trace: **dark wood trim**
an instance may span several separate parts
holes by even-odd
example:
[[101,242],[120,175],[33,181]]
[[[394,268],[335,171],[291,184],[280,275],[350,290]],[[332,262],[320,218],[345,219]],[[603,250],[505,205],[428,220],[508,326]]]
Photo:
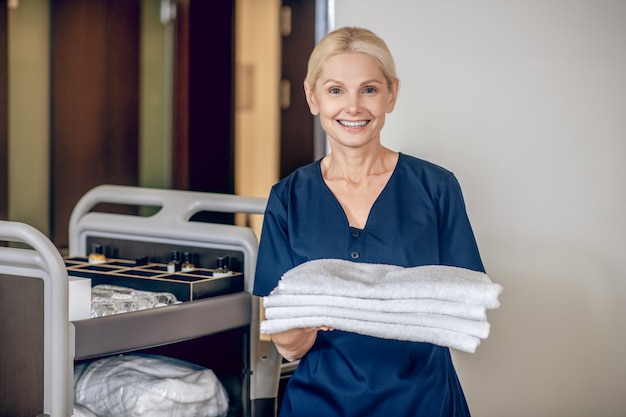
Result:
[[175,49],[174,86],[175,90],[174,99],[174,116],[172,185],[173,189],[189,190],[189,114],[190,110],[189,95],[190,33],[190,0],[178,0],[177,7],[175,29],[176,36]]
[[282,39],[281,78],[289,81],[291,85],[289,107],[281,109],[280,178],[284,178],[299,167],[314,161],[315,157],[315,119],[310,112],[304,96],[303,83],[307,70],[308,58],[315,45],[316,37],[315,28],[316,2],[309,0],[282,0],[282,7],[291,7],[291,27],[295,29]]
[[221,0],[217,2],[202,0],[179,0],[176,20],[174,102],[173,177],[173,189],[226,193],[234,193],[234,52],[235,0]]
[[8,32],[7,28],[8,24],[7,0],[0,0],[0,220],[8,220],[8,40]]
[[189,189],[196,191],[203,191],[234,194],[234,55],[235,0],[208,1],[204,0],[195,0],[191,3],[190,24],[190,46],[189,135]]

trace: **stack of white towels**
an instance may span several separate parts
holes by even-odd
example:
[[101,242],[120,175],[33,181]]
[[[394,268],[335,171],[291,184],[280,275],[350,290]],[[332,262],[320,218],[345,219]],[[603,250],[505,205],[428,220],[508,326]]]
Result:
[[281,278],[276,288],[263,299],[265,318],[261,323],[261,333],[271,334],[296,328],[326,326],[336,329],[382,338],[429,343],[470,353],[474,353],[481,340],[488,337],[490,329],[485,310],[498,308],[502,286],[492,282],[486,274],[463,268],[438,265],[431,265],[405,268],[393,265],[359,263],[336,259],[321,259],[306,262],[286,272]]

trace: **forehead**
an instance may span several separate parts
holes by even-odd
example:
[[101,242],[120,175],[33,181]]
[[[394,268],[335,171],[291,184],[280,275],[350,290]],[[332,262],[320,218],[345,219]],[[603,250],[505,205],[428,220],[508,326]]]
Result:
[[360,53],[342,53],[328,58],[323,65],[318,82],[324,83],[328,80],[347,82],[358,82],[366,80],[378,80],[384,83],[385,79],[382,69],[376,60],[368,54]]

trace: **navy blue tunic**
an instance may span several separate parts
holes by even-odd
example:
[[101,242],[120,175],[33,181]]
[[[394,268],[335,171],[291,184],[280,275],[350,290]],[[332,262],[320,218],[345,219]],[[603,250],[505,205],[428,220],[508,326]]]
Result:
[[[254,289],[254,295],[265,296],[276,286],[281,275],[291,268],[310,260],[331,258],[371,263],[392,264],[407,267],[432,264],[455,266],[484,271],[459,184],[452,173],[432,163],[401,153],[396,166],[387,184],[373,205],[364,229],[351,228],[341,205],[324,182],[319,161],[300,168],[272,188],[265,215],[258,255]],[[469,411],[451,359],[449,349],[431,344],[389,340],[335,330],[330,332],[319,331],[314,346],[301,360],[295,372],[290,379],[281,405],[280,416],[405,417],[453,417],[469,416]]]

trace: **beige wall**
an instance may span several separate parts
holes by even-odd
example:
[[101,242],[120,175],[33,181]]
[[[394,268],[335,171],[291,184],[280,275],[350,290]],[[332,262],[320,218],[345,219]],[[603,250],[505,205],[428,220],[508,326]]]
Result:
[[626,244],[626,165],[622,162],[626,152],[626,48],[625,1],[563,0],[525,1],[474,0],[418,1],[336,0],[335,7],[336,27],[350,24],[368,26],[386,39],[396,58],[401,84],[398,102],[383,131],[383,142],[393,148],[429,159],[454,171],[460,180],[488,273],[504,286],[501,309],[490,312],[491,334],[474,355],[455,353],[455,361],[474,415],[481,417],[604,417],[625,415],[626,405],[626,265],[623,261]]
[[[278,180],[279,134],[279,123],[278,88],[280,77],[280,39],[278,19],[280,6],[280,0],[238,0],[236,7],[236,43],[236,97],[235,134],[236,160],[235,189],[237,194],[250,196],[267,197],[271,186]],[[255,216],[248,220],[258,232],[260,216]]]
[[172,183],[171,174],[172,170],[173,96],[173,24],[160,22],[160,0],[142,0],[141,18],[140,99],[140,151],[139,184],[146,187],[161,188],[170,188]]
[[9,86],[9,181],[8,209],[9,220],[27,223],[45,233],[49,232],[49,140],[50,124],[49,101],[49,13],[47,0],[28,0],[19,3],[19,7],[9,10],[8,22]]

